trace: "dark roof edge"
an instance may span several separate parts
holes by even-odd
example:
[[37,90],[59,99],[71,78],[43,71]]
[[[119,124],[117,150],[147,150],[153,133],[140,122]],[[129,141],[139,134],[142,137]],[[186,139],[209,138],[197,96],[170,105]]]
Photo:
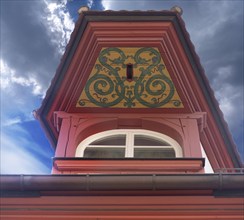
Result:
[[75,52],[80,40],[81,39],[77,37],[77,35],[81,37],[86,27],[88,22],[86,18],[82,15],[80,15],[78,20],[75,25],[75,27],[72,33],[71,34],[70,39],[65,49],[65,51],[56,70],[56,72],[46,93],[44,100],[43,100],[40,108],[36,110],[36,118],[40,121],[48,139],[52,145],[54,149],[56,148],[57,140],[55,136],[55,135],[51,129],[48,124],[48,122],[45,118],[48,112],[48,110],[52,103],[60,85],[61,84],[67,70]]
[[206,76],[205,71],[201,64],[200,59],[195,50],[195,48],[190,38],[190,36],[186,28],[185,23],[181,16],[176,15],[178,22],[174,22],[175,27],[177,32],[183,33],[184,39],[180,38],[181,34],[178,35],[181,41],[187,55],[198,80],[207,102],[208,102],[209,106],[214,117],[220,132],[223,138],[227,148],[227,150],[231,157],[235,167],[244,167],[243,163],[238,152],[232,136],[229,130],[228,125],[225,120],[223,113],[220,108],[217,100],[211,87],[208,79]]
[[244,174],[240,173],[230,174],[217,173],[213,174],[141,174],[106,174],[100,175],[96,174],[78,175],[1,175],[0,184],[2,192],[7,191],[21,192],[36,191],[106,191],[141,190],[215,190],[239,190],[244,191]]

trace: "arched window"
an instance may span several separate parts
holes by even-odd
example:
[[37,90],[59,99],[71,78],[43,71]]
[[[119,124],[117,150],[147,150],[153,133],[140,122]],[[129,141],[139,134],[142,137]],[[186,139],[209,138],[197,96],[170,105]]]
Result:
[[182,150],[179,144],[173,139],[163,134],[156,132],[146,130],[138,129],[118,129],[98,133],[87,138],[79,144],[76,150],[76,157],[93,158],[153,158],[169,158],[182,157]]

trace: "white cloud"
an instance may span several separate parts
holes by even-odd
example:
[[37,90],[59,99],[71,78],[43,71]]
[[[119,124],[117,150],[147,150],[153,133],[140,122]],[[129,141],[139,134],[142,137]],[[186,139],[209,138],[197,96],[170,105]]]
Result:
[[[228,65],[228,66],[218,68],[215,74],[215,77],[212,83],[213,86],[215,90],[215,95],[219,103],[220,107],[223,112],[225,118],[231,130],[235,132],[239,132],[241,127],[242,127],[243,130],[243,124],[242,124],[244,108],[243,97],[244,92],[243,89],[243,85],[232,85],[228,80],[233,74],[233,70],[232,66]],[[243,77],[242,79],[239,80],[243,80]]]
[[[207,44],[211,44],[212,40],[214,43],[217,38],[221,39],[225,36],[218,36],[221,28],[226,27],[225,31],[228,32],[231,27],[227,26],[232,22],[234,23],[238,22],[241,23],[241,20],[236,18],[243,18],[243,3],[240,1],[229,1],[222,0],[220,1],[197,1],[198,6],[192,7],[192,10],[188,11],[188,7],[185,7],[186,11],[183,15],[184,20],[191,37],[197,50],[204,50]],[[223,45],[224,48],[227,45]],[[234,31],[239,31],[235,29]],[[193,18],[195,15],[195,19]]]
[[107,10],[111,9],[112,2],[108,0],[102,0],[102,4],[105,10]]
[[42,16],[43,22],[47,23],[46,24],[45,26],[49,29],[49,33],[50,39],[54,45],[56,45],[60,54],[62,55],[67,44],[69,40],[71,34],[74,28],[74,23],[70,15],[66,9],[66,5],[67,1],[64,0],[59,2],[51,2],[51,3],[47,0],[43,1],[45,2],[47,9],[47,14],[46,14]]
[[21,118],[19,117],[15,117],[13,118],[12,118],[6,121],[3,121],[2,124],[3,127],[7,126],[11,126],[22,122]]
[[[1,174],[39,174],[50,173],[50,168],[40,160],[41,159],[35,155],[37,155],[45,157],[49,157],[48,153],[41,152],[41,146],[36,146],[36,144],[32,142],[30,137],[27,132],[20,128],[15,126],[16,130],[14,129],[8,130],[9,132],[5,129],[1,134],[1,147],[4,146],[4,150],[1,149],[0,162],[0,170]],[[15,135],[17,130],[20,133],[17,135]]]
[[[32,94],[37,96],[42,95],[40,96],[44,96],[45,92],[44,89],[40,83],[34,77],[36,74],[28,74],[31,76],[26,75],[27,76],[22,76],[19,74],[20,76],[17,76],[17,72],[15,69],[11,68],[1,59],[0,61],[1,63],[1,86],[1,90],[5,90],[7,89],[11,90],[15,85],[13,84],[17,84],[23,87],[28,87],[32,90]],[[32,76],[30,75],[33,75],[33,78]]]
[[1,158],[1,174],[38,174],[46,173],[41,170],[48,170],[40,161],[36,160],[35,159],[31,154],[25,151],[21,150],[21,146],[20,145],[18,149],[15,145],[14,149],[9,149],[5,150],[2,157]]
[[[28,130],[34,119],[31,113],[33,109],[40,107],[41,98],[45,95],[45,92],[54,74],[61,56],[69,39],[74,24],[65,6],[66,1],[46,1],[14,2],[10,1],[4,3],[3,17],[1,14],[1,54],[0,65],[1,77],[1,151],[1,173],[16,174],[20,173],[24,174],[31,173],[50,173],[50,168],[44,162],[49,161],[53,152],[46,149],[33,139],[35,130]],[[18,6],[18,14],[12,13]]]
[[212,84],[215,89],[220,89],[218,88],[223,87],[223,83],[228,80],[228,79],[233,73],[233,67],[231,65],[227,65],[227,66],[218,67],[216,71],[215,72],[215,77],[212,83]]
[[1,58],[0,60],[0,73],[1,85],[1,89],[5,89],[10,86],[10,83],[11,79],[10,81],[11,76],[15,74],[15,70],[11,69]]
[[[26,4],[25,2],[16,4],[19,9],[18,20],[18,24],[11,14],[15,6],[12,2],[5,2],[4,11],[1,30],[1,43],[2,47],[0,63],[1,81],[1,97],[2,101],[1,112],[2,121],[9,121],[13,117],[20,115],[23,120],[33,120],[30,112],[39,107],[40,99],[44,97],[46,91],[58,65],[58,61],[63,53],[70,36],[71,32],[74,28],[74,24],[65,6],[66,1],[39,1]],[[23,29],[18,27],[23,25]]]
[[218,90],[215,93],[220,105],[220,107],[224,114],[224,116],[228,123],[232,131],[236,131],[237,132],[240,127],[243,126],[242,122],[243,118],[243,114],[244,110],[243,105],[243,87],[241,86],[234,86],[230,84],[226,83],[223,83],[222,87]]
[[92,0],[88,0],[88,6],[90,9],[94,1]]

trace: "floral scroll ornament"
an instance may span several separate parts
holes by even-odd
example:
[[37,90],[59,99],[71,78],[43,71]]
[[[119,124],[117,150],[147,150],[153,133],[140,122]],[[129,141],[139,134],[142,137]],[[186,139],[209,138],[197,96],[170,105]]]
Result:
[[[181,101],[177,100],[172,100],[175,92],[174,86],[170,78],[164,74],[165,67],[161,62],[161,57],[159,52],[153,48],[140,48],[132,55],[126,55],[120,48],[107,48],[102,50],[98,58],[99,62],[95,67],[95,72],[88,80],[85,87],[85,92],[88,100],[94,104],[101,107],[112,107],[122,102],[124,107],[129,108],[136,107],[138,102],[141,106],[154,108],[161,107],[170,102],[176,107],[180,106]],[[126,64],[128,63],[128,59],[133,62],[133,68],[137,69],[137,73],[133,78],[132,82],[128,84],[125,73],[126,69]],[[81,106],[85,106],[87,100],[80,100],[79,103]]]

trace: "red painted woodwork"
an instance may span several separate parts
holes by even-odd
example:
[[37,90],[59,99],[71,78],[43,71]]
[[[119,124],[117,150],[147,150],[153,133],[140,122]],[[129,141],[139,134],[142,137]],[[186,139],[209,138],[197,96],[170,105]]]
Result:
[[62,112],[55,112],[55,126],[59,132],[59,138],[56,150],[55,157],[74,157],[77,146],[83,140],[89,136],[106,130],[132,128],[143,129],[155,131],[166,134],[176,140],[181,146],[183,151],[184,157],[193,157],[197,158],[202,157],[200,149],[200,141],[198,132],[202,132],[206,124],[206,113],[182,114],[136,114],[138,115],[130,114],[78,114],[74,114]]
[[[41,107],[36,113],[48,137],[56,150],[53,165],[52,176],[50,185],[50,176],[37,176],[39,177],[16,175],[10,176],[1,195],[1,220],[64,219],[92,219],[96,220],[119,219],[196,219],[207,220],[216,219],[243,220],[243,199],[241,192],[241,174],[236,174],[238,178],[229,177],[225,180],[222,174],[206,174],[203,179],[203,163],[200,142],[203,147],[214,170],[221,168],[232,168],[241,166],[233,141],[213,93],[196,54],[182,20],[178,14],[170,11],[152,12],[88,12],[81,14],[58,69]],[[77,108],[76,103],[84,87],[100,51],[105,47],[154,47],[158,49],[185,108],[180,109],[138,108],[119,109],[113,108]],[[159,132],[169,136],[179,143],[183,151],[183,160],[83,160],[75,157],[75,152],[79,143],[91,135],[113,129],[143,129]],[[164,182],[158,182],[158,189],[155,188],[156,174],[169,174]],[[143,178],[148,174],[147,180],[150,184],[150,188],[143,188]],[[100,182],[92,183],[90,177],[91,173],[96,178],[101,175]],[[129,181],[137,190],[126,189]],[[118,175],[116,189],[111,185],[114,181]],[[71,177],[73,173],[76,181],[70,182]],[[164,188],[167,184],[176,188]],[[119,174],[128,174],[127,179]],[[177,173],[183,180],[176,179]],[[200,183],[205,180],[204,188]],[[136,174],[142,174],[140,180]],[[183,182],[187,188],[183,188]]]
[[72,160],[72,158],[68,159],[68,158],[64,159],[60,158],[54,158],[52,174],[68,174],[72,173],[83,174],[88,174],[86,173],[92,174],[96,173],[99,174],[103,173],[104,174],[133,174],[137,173],[137,174],[141,173],[145,174],[176,173],[193,173],[202,171],[204,166],[203,161],[200,159],[190,160],[192,159],[178,160],[126,160],[88,160],[90,159],[84,160]]
[[[198,112],[205,112],[207,117],[207,122],[203,130],[198,133],[196,129],[198,125],[193,121],[181,121],[181,123],[185,123],[192,128],[185,131],[183,124],[180,131],[169,126],[169,133],[177,133],[174,138],[179,139],[183,142],[185,156],[193,155],[197,157],[201,157],[199,137],[214,170],[223,167],[234,167],[233,161],[230,157],[224,140],[216,123],[216,118],[213,114],[202,91],[194,69],[189,60],[185,50],[182,45],[174,25],[171,21],[122,21],[118,22],[110,21],[98,21],[94,20],[88,22],[74,54],[60,85],[56,87],[52,102],[45,114],[45,121],[48,123],[43,126],[48,132],[48,136],[51,132],[57,141],[57,147],[55,156],[73,156],[77,141],[80,141],[92,133],[113,128],[121,128],[116,121],[117,117],[103,123],[101,118],[99,123],[95,123],[96,113],[117,114],[126,113],[130,114],[130,120],[140,114],[160,114],[172,114],[172,116],[179,114],[190,114]],[[184,104],[184,109],[126,109],[104,108],[76,108],[76,103],[100,51],[104,47],[157,47],[159,50],[177,90]],[[72,124],[69,136],[76,136],[77,140],[72,140],[68,143],[64,141],[68,137],[60,137],[60,133],[55,126],[53,113],[57,111],[64,111],[71,114],[74,119],[77,113],[93,113],[94,120],[86,121],[82,124],[89,130],[80,131],[78,135],[76,130]],[[149,125],[149,119],[141,120],[142,126],[132,122],[131,128],[146,126],[148,129],[157,130],[156,123]],[[71,45],[70,43],[51,86],[50,92],[57,80],[67,57]],[[208,84],[204,72],[201,77],[205,80],[209,91],[210,98],[214,100],[219,112],[218,105]],[[82,27],[82,15],[71,38],[71,44],[76,36],[78,29]],[[41,115],[43,110],[46,106],[48,98],[51,95],[49,91],[43,105],[39,110],[37,114]],[[184,37],[194,55],[194,50],[188,37],[185,33]],[[203,73],[198,59],[195,55],[195,61]],[[180,18],[177,16],[179,20],[179,25],[185,28]],[[229,141],[234,145],[231,137],[227,131]],[[67,124],[70,119],[64,119],[62,123]],[[81,124],[82,118],[79,119],[76,123]],[[88,125],[93,123],[93,128]],[[192,136],[197,136],[193,141]],[[123,126],[129,128],[129,124]],[[162,126],[163,122],[157,125]],[[63,142],[63,149],[60,147]],[[181,133],[184,133],[184,137],[182,137]],[[66,125],[63,129],[67,129]],[[152,119],[155,121],[159,119]]]
[[243,198],[216,198],[210,195],[196,196],[188,195],[186,200],[186,196],[141,196],[77,196],[52,196],[30,197],[28,199],[16,198],[14,200],[10,198],[3,198],[1,202],[2,207],[1,220],[10,219],[14,220],[19,219],[23,220],[30,219],[95,219],[159,219],[200,219],[204,220],[217,219],[236,219],[243,220]]

